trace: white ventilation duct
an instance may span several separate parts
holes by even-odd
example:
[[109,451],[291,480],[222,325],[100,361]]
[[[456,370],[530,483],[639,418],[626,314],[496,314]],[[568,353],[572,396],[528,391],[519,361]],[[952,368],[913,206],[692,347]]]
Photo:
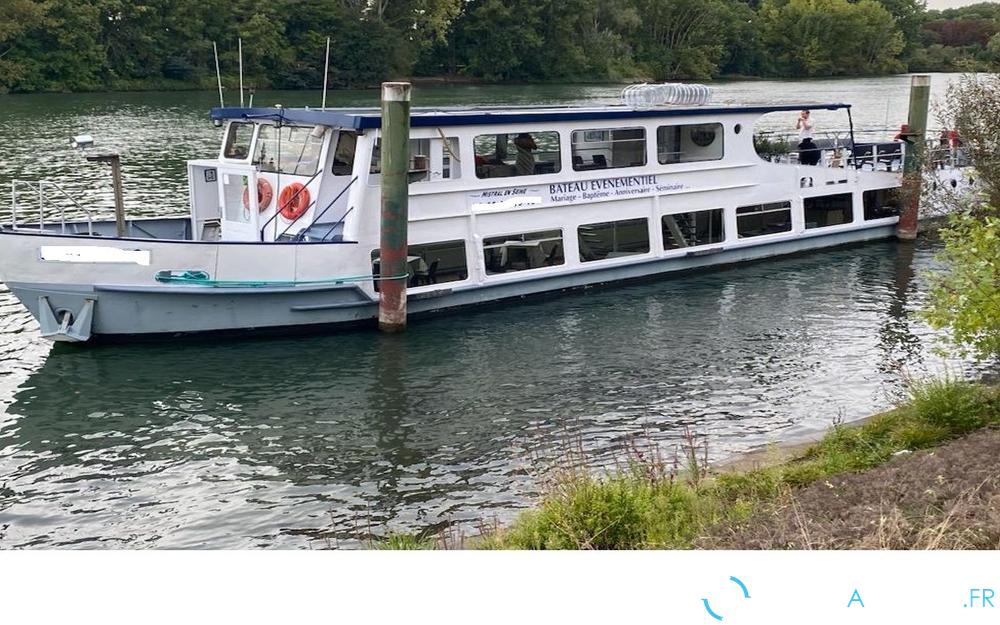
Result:
[[676,105],[697,106],[707,104],[711,97],[711,89],[705,85],[695,84],[665,83],[667,84],[648,84],[632,85],[622,90],[621,99],[623,104],[633,108],[649,108],[667,105]]

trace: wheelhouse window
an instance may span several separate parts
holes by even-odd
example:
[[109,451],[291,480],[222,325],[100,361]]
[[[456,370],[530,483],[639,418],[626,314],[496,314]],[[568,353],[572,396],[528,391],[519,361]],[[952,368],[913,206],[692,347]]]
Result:
[[724,241],[724,209],[710,209],[699,211],[664,215],[661,220],[664,246],[664,250],[669,250],[718,243]]
[[231,122],[228,127],[224,151],[224,158],[244,160],[249,157],[253,132],[253,124],[241,122]]
[[864,220],[870,220],[895,217],[901,215],[901,194],[899,188],[891,188],[866,191],[863,193],[864,215]]
[[476,174],[479,179],[509,177],[556,173],[561,170],[559,133],[552,131],[535,131],[515,133],[477,136],[474,141]]
[[483,244],[486,273],[490,275],[560,265],[565,263],[562,235],[562,230],[541,231],[485,238]]
[[660,164],[668,164],[717,160],[722,159],[724,154],[724,132],[721,122],[710,124],[696,124],[661,126],[657,129],[657,144],[658,160]]
[[774,203],[760,204],[740,207],[736,208],[737,222],[737,233],[740,238],[746,238],[791,231],[792,226],[791,203],[786,201]]
[[[409,179],[410,183],[456,179],[461,176],[461,159],[459,153],[459,139],[454,137],[445,138],[411,139],[409,143],[409,156],[408,165]],[[381,175],[381,139],[377,139],[373,150],[370,173],[374,175]],[[381,182],[376,177],[375,182]]]
[[305,176],[313,176],[319,168],[319,160],[325,134],[325,128],[319,126],[313,127],[287,126],[261,125],[258,135],[253,163],[259,167],[260,171]]
[[354,131],[339,131],[332,166],[332,174],[340,176],[347,175],[351,175],[353,171],[357,142],[357,135]]
[[[416,287],[460,281],[465,280],[468,276],[466,249],[465,242],[461,240],[429,243],[408,246],[407,259],[408,286]],[[380,251],[376,249],[371,252],[373,277],[380,277]],[[380,281],[375,279],[375,291],[379,290]]]
[[804,198],[804,209],[805,229],[828,227],[853,222],[853,194],[847,193],[825,196]]
[[646,153],[645,128],[625,128],[623,129],[598,129],[574,131],[571,136],[573,170],[580,171],[599,169],[633,167],[646,165]]
[[643,218],[581,225],[578,229],[578,237],[580,260],[584,262],[588,262],[626,256],[648,253],[650,249],[649,241],[648,220]]

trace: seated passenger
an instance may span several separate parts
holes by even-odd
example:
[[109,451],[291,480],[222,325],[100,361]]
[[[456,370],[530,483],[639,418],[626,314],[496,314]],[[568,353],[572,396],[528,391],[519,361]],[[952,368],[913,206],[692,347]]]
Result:
[[798,147],[799,151],[799,163],[805,165],[814,166],[818,164],[821,157],[821,153],[819,148],[813,141],[811,137],[807,137],[802,140]]
[[516,175],[533,175],[535,172],[535,158],[532,151],[539,149],[533,138],[529,133],[522,133],[514,140],[514,144],[517,149],[516,166],[515,164]]

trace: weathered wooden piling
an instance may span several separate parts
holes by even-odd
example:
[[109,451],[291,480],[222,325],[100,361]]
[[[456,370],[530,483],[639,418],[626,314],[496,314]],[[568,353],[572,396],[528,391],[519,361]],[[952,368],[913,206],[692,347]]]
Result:
[[896,234],[899,239],[912,240],[916,238],[918,229],[918,219],[922,182],[922,167],[925,145],[930,93],[930,75],[914,75],[911,80],[908,120],[908,127],[903,137],[906,144],[903,172],[903,208],[897,227]]
[[123,238],[126,234],[126,221],[124,205],[121,171],[121,163],[119,154],[103,154],[99,155],[89,155],[86,157],[88,161],[99,162],[109,164],[111,168],[114,198],[117,236]]
[[407,261],[408,239],[408,182],[411,84],[399,82],[387,82],[382,85],[381,169],[382,179],[380,249],[380,285],[379,330],[386,332],[401,332],[405,330],[407,319],[407,301],[408,265]]

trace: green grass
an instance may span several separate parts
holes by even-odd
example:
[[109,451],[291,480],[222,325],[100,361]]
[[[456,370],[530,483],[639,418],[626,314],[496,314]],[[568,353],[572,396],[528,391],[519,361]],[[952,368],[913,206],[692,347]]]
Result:
[[929,448],[982,427],[1000,424],[1000,391],[972,382],[944,379],[911,384],[909,400],[897,408],[877,416],[857,427],[837,425],[820,441],[792,461],[745,472],[725,473],[705,479],[694,446],[686,452],[689,468],[683,475],[661,470],[662,463],[650,469],[649,459],[638,463],[633,459],[626,469],[602,476],[573,470],[556,477],[536,509],[521,514],[510,526],[483,537],[476,546],[491,549],[609,549],[688,548],[707,527],[722,521],[741,521],[790,489],[845,472],[861,472],[883,464],[899,451]]

